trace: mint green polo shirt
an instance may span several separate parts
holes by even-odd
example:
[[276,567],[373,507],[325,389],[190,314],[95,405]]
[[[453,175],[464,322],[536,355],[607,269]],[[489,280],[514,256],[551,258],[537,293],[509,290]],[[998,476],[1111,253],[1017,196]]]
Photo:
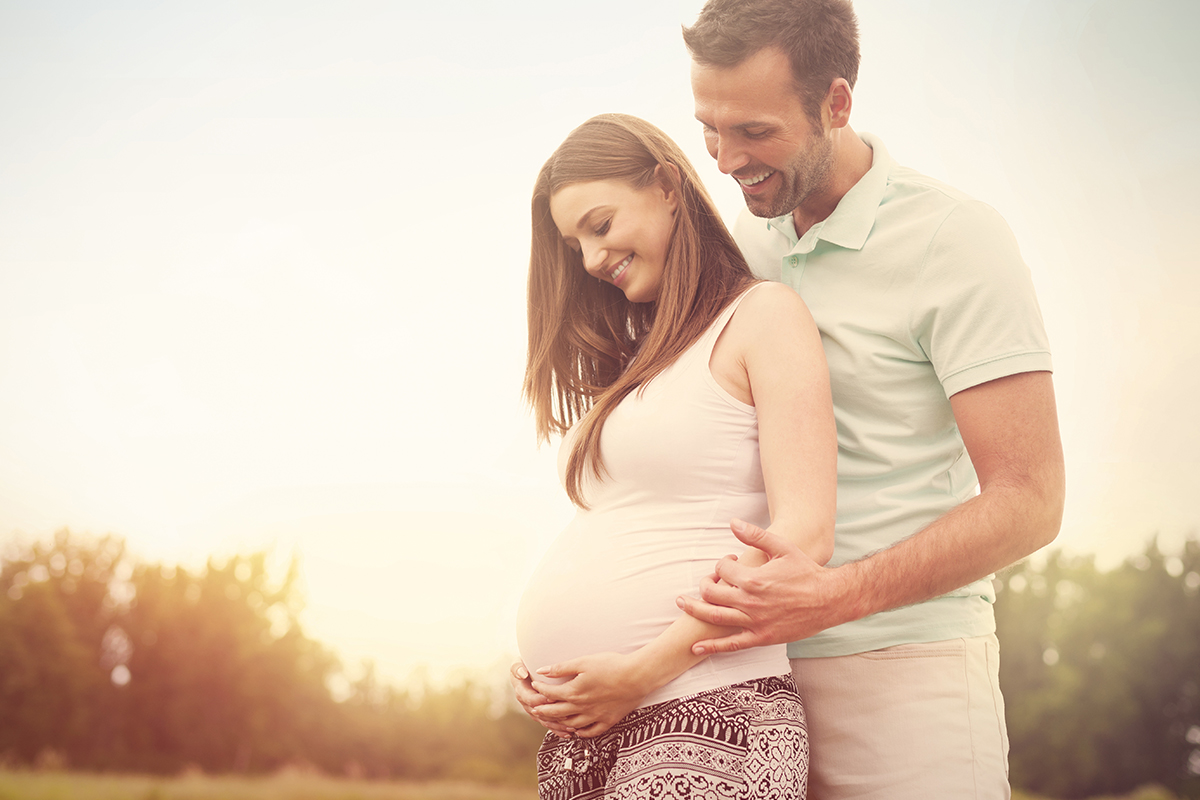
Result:
[[[791,214],[766,221],[743,211],[734,228],[735,237],[757,276],[789,284],[804,298],[820,330],[830,371],[839,447],[836,536],[832,566],[860,559],[911,535],[978,492],[978,480],[953,417],[948,397],[964,389],[1012,374],[1051,370],[1050,352],[1031,278],[1008,226],[995,210],[937,181],[894,163],[878,138],[861,135],[873,152],[872,166],[826,219],[798,238]],[[846,655],[895,645],[984,635],[995,631],[992,582],[986,578],[927,602],[879,613],[788,645],[790,658]]]

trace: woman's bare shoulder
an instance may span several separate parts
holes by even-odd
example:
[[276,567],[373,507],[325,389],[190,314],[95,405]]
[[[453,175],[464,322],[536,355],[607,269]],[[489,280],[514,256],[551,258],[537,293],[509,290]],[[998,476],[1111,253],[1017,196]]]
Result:
[[756,285],[745,295],[734,316],[734,320],[739,326],[755,332],[763,332],[798,327],[805,328],[814,325],[811,314],[799,294],[787,285],[772,281],[763,281]]

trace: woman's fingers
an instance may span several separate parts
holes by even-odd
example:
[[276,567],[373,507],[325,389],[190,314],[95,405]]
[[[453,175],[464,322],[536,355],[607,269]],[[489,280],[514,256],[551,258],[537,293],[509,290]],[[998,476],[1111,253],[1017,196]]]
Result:
[[568,678],[579,674],[580,670],[579,659],[574,659],[563,662],[538,668],[536,675],[552,678]]
[[521,662],[516,662],[510,668],[510,682],[517,700],[527,713],[532,714],[533,709],[548,702],[549,699],[533,688],[529,673]]
[[569,719],[574,716],[580,714],[582,710],[578,707],[568,702],[552,702],[537,707],[533,713],[538,717],[542,719],[551,720],[564,725],[571,725]]
[[562,702],[569,702],[575,699],[574,687],[569,683],[553,684],[535,680],[531,682],[531,688],[542,696],[547,698],[547,702],[561,703]]
[[580,738],[593,738],[600,735],[607,730],[607,727],[603,726],[599,723],[597,723],[592,726],[577,730],[575,735]]

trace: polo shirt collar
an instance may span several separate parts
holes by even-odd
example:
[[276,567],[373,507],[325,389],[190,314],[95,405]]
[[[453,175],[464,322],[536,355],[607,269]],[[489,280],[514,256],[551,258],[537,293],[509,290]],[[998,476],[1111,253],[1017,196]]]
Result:
[[[869,170],[842,198],[830,216],[815,226],[818,230],[810,231],[818,238],[848,249],[861,250],[874,224],[879,207],[882,202],[893,163],[882,142],[872,134],[864,133],[859,136],[873,151],[872,164]],[[799,242],[792,215],[788,214],[767,221],[768,227],[784,235],[793,247]]]

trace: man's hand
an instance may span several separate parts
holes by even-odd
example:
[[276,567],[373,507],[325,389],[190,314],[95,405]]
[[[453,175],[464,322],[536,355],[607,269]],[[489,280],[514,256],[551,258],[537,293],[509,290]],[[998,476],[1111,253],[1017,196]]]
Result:
[[[536,707],[535,718],[549,727],[551,722],[584,738],[599,736],[640,705],[647,693],[637,674],[636,658],[618,653],[607,652],[585,656],[538,670],[530,687],[549,701]],[[569,679],[558,684],[542,682],[538,677]]]
[[741,542],[765,553],[768,561],[760,566],[746,566],[731,554],[718,562],[715,574],[705,579],[700,586],[701,600],[685,596],[677,597],[677,605],[688,614],[700,620],[718,625],[743,628],[741,632],[726,637],[699,641],[692,648],[697,655],[740,650],[750,647],[796,641],[848,620],[845,604],[837,603],[844,587],[839,570],[822,567],[798,547],[779,536],[740,520],[732,520],[730,529]]
[[537,722],[552,731],[561,738],[568,738],[572,735],[573,731],[565,725],[543,718],[539,713],[538,708],[552,702],[533,688],[530,674],[522,662],[515,662],[510,669],[510,683],[513,688],[516,699],[526,713]]
[[965,446],[980,480],[980,493],[947,512],[913,535],[862,559],[831,568],[821,568],[797,548],[761,529],[735,521],[731,526],[738,539],[765,554],[769,560],[761,567],[748,567],[729,555],[718,563],[717,572],[701,585],[702,602],[683,596],[676,601],[685,612],[705,622],[745,628],[741,634],[697,642],[692,651],[723,652],[751,646],[800,640],[837,625],[880,612],[932,599],[980,579],[1024,557],[1053,540],[1061,523],[1065,479],[1052,382],[1048,372],[1029,372],[1001,378],[955,393],[949,400]]

